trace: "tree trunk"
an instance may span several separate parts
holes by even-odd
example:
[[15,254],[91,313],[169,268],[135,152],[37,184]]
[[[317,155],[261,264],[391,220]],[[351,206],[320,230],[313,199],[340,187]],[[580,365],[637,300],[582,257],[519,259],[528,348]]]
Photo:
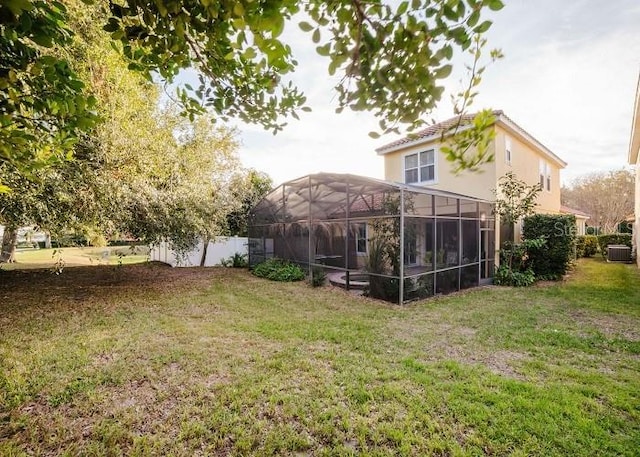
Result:
[[210,240],[211,239],[207,238],[205,239],[204,240],[203,251],[200,263],[201,268],[202,267],[204,267],[206,263],[207,253]]
[[45,247],[46,249],[50,249],[52,248],[51,239],[51,234],[48,232],[46,232],[45,235]]
[[11,263],[15,262],[15,254],[17,243],[18,232],[17,228],[13,227],[6,226],[4,230],[2,241],[2,245],[0,255],[0,263]]

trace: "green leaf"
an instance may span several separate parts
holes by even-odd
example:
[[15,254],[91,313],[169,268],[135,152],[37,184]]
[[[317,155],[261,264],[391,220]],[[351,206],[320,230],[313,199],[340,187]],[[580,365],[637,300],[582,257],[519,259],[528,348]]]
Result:
[[380,138],[380,134],[378,132],[372,131],[368,133],[368,136],[374,139],[376,139]]
[[475,27],[477,24],[480,18],[480,12],[476,9],[469,17],[467,21],[467,25],[470,27]]
[[312,40],[314,43],[318,43],[320,40],[320,32],[319,28],[316,28],[313,33],[312,36]]
[[492,22],[488,20],[481,23],[481,24],[474,28],[474,32],[479,34],[484,33],[489,30],[490,26],[491,28]]
[[305,32],[310,32],[314,27],[310,24],[307,22],[303,21],[299,23],[299,28]]
[[493,11],[498,11],[502,9],[504,7],[504,3],[500,0],[488,0],[488,7]]
[[330,54],[330,49],[331,43],[326,43],[325,45],[316,47],[316,50],[319,55],[324,56],[329,56]]
[[233,11],[236,16],[240,17],[244,15],[245,11],[244,7],[241,2],[236,1],[233,8]]
[[17,16],[21,15],[23,11],[31,11],[33,8],[33,6],[29,0],[5,0],[1,3],[3,3],[5,7],[9,8],[14,15]]
[[451,74],[452,70],[452,65],[444,65],[434,71],[434,77],[437,79],[442,79],[446,78]]
[[408,9],[409,5],[409,3],[408,1],[404,1],[402,2],[401,2],[397,9],[396,13],[399,17],[400,16],[406,13]]
[[40,33],[32,36],[31,39],[37,44],[41,46],[49,48],[53,46],[53,40],[52,36],[46,34]]
[[110,33],[114,32],[119,29],[119,22],[114,18],[110,18],[106,25],[103,28],[103,30]]

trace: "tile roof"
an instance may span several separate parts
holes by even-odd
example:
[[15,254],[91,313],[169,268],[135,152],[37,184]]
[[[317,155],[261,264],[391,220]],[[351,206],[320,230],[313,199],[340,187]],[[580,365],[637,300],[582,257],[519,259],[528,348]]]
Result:
[[560,210],[563,214],[564,213],[572,214],[585,217],[591,217],[590,215],[580,210],[563,205],[562,204]]
[[[432,137],[441,134],[454,127],[459,121],[461,126],[467,124],[474,119],[477,113],[471,113],[453,117],[444,121],[434,124],[424,129],[414,133],[412,133],[402,138],[382,146],[376,149],[377,152],[382,152],[386,150],[422,139]],[[502,110],[494,110],[493,113],[496,118],[504,114]]]
[[[410,134],[402,138],[375,149],[379,156],[387,153],[401,149],[403,145],[418,144],[433,139],[455,126],[459,121],[461,125],[466,125],[472,121],[477,113],[464,114],[460,119],[459,115],[428,127],[418,132]],[[527,141],[538,147],[546,156],[554,161],[563,168],[568,164],[555,154],[507,116],[502,110],[493,110],[493,114],[498,122],[507,127]]]

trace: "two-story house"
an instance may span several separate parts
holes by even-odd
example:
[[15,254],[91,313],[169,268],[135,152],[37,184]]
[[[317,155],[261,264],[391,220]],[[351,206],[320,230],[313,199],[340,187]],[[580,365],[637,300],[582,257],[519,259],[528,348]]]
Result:
[[[453,173],[451,165],[446,159],[440,148],[444,132],[448,132],[458,121],[457,117],[431,126],[417,133],[385,145],[375,151],[384,158],[385,180],[417,185],[449,191],[490,201],[495,200],[494,190],[498,188],[498,180],[510,170],[520,179],[530,184],[539,183],[542,188],[537,200],[536,212],[540,213],[559,214],[567,211],[561,207],[560,170],[568,165],[564,161],[501,111],[494,111],[495,122],[490,128],[494,130],[494,136],[489,146],[489,153],[493,154],[494,160],[483,165],[479,171],[464,171],[458,174]],[[461,123],[462,127],[473,119],[474,115],[465,115]],[[500,246],[500,231],[496,230],[496,246]],[[577,215],[584,227],[585,215]],[[517,228],[516,237],[520,236]]]

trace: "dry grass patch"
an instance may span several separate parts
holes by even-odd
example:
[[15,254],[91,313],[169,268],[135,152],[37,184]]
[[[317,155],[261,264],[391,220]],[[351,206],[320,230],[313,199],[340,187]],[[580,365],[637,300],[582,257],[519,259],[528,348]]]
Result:
[[[640,442],[640,348],[636,333],[640,320],[640,280],[636,270],[589,260],[565,283],[530,289],[489,288],[400,307],[380,303],[330,288],[315,289],[303,283],[283,284],[260,280],[243,271],[224,269],[176,269],[155,265],[69,269],[60,276],[30,272],[0,272],[0,455],[507,455],[634,455]],[[611,279],[605,288],[598,281],[608,275]]]

